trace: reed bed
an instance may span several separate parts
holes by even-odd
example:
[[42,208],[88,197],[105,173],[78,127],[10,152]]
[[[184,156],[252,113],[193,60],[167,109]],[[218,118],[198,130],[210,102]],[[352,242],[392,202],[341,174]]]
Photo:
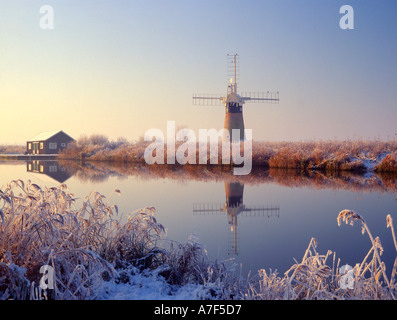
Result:
[[[266,142],[252,141],[252,165],[274,168],[326,171],[344,171],[363,172],[367,170],[369,166],[376,172],[397,172],[397,141],[363,140],[348,140],[342,141],[331,140],[327,141],[275,142]],[[69,145],[60,155],[60,159],[66,159],[115,162],[122,163],[145,163],[144,154],[146,147],[151,143],[141,140],[134,142],[129,142],[125,139],[120,139],[111,142],[107,137],[100,135],[94,135],[89,137],[85,136]],[[216,163],[222,164],[221,143],[218,147],[218,154]],[[196,144],[195,164],[199,164],[199,148]],[[165,145],[165,164],[167,150]],[[177,148],[183,143],[176,143]]]
[[[166,230],[162,224],[158,223],[154,215],[155,209],[151,207],[137,210],[124,217],[119,216],[117,206],[110,204],[110,199],[96,192],[89,193],[78,210],[74,208],[75,197],[69,192],[66,185],[62,184],[58,187],[41,187],[28,181],[12,180],[0,194],[0,299],[15,299],[19,300],[32,299],[95,299],[97,293],[104,281],[127,281],[131,270],[135,272],[154,268],[171,284],[183,285],[193,281],[200,284],[217,283],[224,288],[226,287],[225,275],[228,273],[224,264],[210,261],[202,245],[192,239],[183,244],[165,240]],[[43,289],[39,283],[43,275],[40,271],[43,266],[50,266],[54,271],[54,288]],[[215,295],[220,295],[212,289]]]
[[[379,238],[372,235],[363,217],[351,210],[344,210],[339,213],[336,222],[361,223],[362,229],[370,238],[372,246],[360,264],[355,265],[349,275],[353,278],[353,285],[347,288],[340,285],[347,275],[341,272],[340,260],[336,260],[336,254],[329,251],[324,255],[317,253],[317,241],[313,237],[301,261],[297,261],[282,277],[275,271],[261,269],[253,278],[245,279],[235,273],[234,266],[224,261],[210,261],[204,248],[193,236],[182,244],[165,239],[166,229],[155,219],[155,208],[149,207],[135,211],[127,215],[122,223],[116,205],[111,204],[111,197],[121,192],[116,189],[109,199],[95,191],[86,196],[80,208],[75,208],[75,197],[63,183],[58,187],[41,187],[28,181],[12,180],[0,193],[0,299],[95,299],[103,283],[110,281],[128,283],[131,273],[152,270],[171,285],[181,286],[192,283],[199,284],[207,288],[210,299],[270,299],[274,300],[329,299],[395,299],[397,294],[396,274],[397,270],[397,258],[389,277],[381,257],[383,249]],[[42,266],[50,266],[54,272],[54,288],[43,288],[40,284]],[[385,225],[390,228],[397,253],[397,243],[392,218],[389,214]]]
[[[397,173],[397,140],[390,140],[386,141],[357,139],[359,140],[339,140],[282,142],[268,142],[252,141],[252,165],[274,168],[327,171],[345,171],[362,172],[367,171],[368,167],[377,172]],[[83,136],[68,145],[59,155],[59,159],[70,160],[103,161],[117,163],[145,163],[144,154],[146,148],[152,142],[145,142],[142,138],[137,141],[131,142],[124,138],[120,138],[114,141],[110,140],[104,135],[95,134],[90,136]],[[21,154],[25,152],[25,147],[17,145],[1,145],[0,154],[15,153]],[[222,164],[221,143],[218,144],[218,156],[214,158],[218,164]],[[195,159],[197,165],[199,162],[199,148],[197,143]],[[177,142],[176,149],[183,143]],[[167,149],[165,144],[165,158]]]
[[[367,233],[371,241],[372,246],[362,261],[349,269],[341,265],[335,254],[329,251],[324,255],[319,254],[316,249],[317,245],[316,239],[312,238],[301,262],[297,261],[281,278],[274,272],[267,273],[264,269],[260,270],[258,275],[255,279],[250,281],[248,291],[245,295],[245,299],[296,300],[395,300],[397,293],[396,275],[397,267],[397,254],[390,276],[387,276],[385,263],[381,259],[383,249],[379,237],[373,237],[368,226],[362,217],[352,210],[341,210],[337,218],[338,226],[342,221],[352,225],[358,220],[362,227],[362,234]],[[391,231],[397,253],[397,245],[392,217],[387,214],[386,225]]]
[[116,218],[117,206],[109,204],[101,194],[94,192],[86,197],[80,209],[74,209],[73,204],[76,200],[63,183],[59,188],[48,188],[20,180],[10,182],[4,190],[0,190],[0,212],[2,220],[0,227],[0,297],[16,299],[36,299],[46,294],[39,286],[41,277],[40,268],[46,264],[54,269],[54,289],[48,299],[88,299],[92,297],[93,290],[106,277],[114,278],[117,274],[116,267],[130,260],[137,261],[147,255],[155,246],[156,238],[163,231],[163,227],[155,221],[151,208],[143,209],[130,215],[126,224],[122,226]]

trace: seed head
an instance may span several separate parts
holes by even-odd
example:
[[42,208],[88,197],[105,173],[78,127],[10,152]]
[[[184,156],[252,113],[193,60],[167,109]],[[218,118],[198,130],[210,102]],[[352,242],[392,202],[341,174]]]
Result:
[[350,220],[350,225],[352,225],[352,227],[355,220],[360,220],[364,225],[365,223],[365,222],[363,218],[358,214],[352,210],[346,209],[340,212],[337,218],[338,226],[340,226],[341,219],[342,220],[347,224],[348,224]]

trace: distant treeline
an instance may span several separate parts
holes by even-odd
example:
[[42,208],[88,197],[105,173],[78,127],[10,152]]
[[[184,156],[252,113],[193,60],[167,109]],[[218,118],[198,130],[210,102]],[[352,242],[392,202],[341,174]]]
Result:
[[26,146],[22,145],[18,145],[14,144],[15,145],[0,145],[0,154],[21,154],[25,153],[26,149]]

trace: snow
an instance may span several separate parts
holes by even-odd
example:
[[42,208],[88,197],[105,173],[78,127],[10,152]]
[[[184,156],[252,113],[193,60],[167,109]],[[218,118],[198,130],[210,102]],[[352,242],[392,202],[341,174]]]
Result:
[[193,300],[214,299],[213,293],[217,290],[211,285],[203,285],[191,283],[181,286],[171,285],[165,281],[165,280],[159,273],[162,269],[160,268],[156,270],[145,270],[141,272],[134,268],[129,272],[127,281],[117,283],[113,280],[105,281],[98,285],[94,294],[94,299],[101,300]]
[[60,132],[61,131],[48,131],[46,132],[42,132],[31,138],[29,141],[42,141],[46,140],[50,138],[56,134]]
[[385,158],[388,153],[384,152],[385,153],[382,153],[376,157],[368,157],[366,154],[362,153],[361,156],[357,157],[350,157],[350,161],[353,162],[359,160],[362,162],[366,169],[367,174],[366,172],[365,176],[371,176],[374,171],[375,167]]

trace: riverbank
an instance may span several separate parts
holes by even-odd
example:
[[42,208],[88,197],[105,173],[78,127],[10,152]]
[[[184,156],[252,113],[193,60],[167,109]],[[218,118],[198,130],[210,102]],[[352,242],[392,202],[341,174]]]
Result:
[[[397,141],[373,141],[361,140],[355,141],[348,140],[344,141],[318,141],[296,142],[252,142],[252,166],[271,168],[329,171],[369,172],[367,171],[384,172],[397,172]],[[87,161],[103,161],[115,163],[145,163],[144,152],[150,143],[142,141],[131,143],[124,140],[113,142],[106,139],[86,139],[71,144],[59,155],[59,159]],[[212,159],[215,164],[222,164],[222,147],[220,143],[217,150],[213,156],[208,148],[207,153],[207,164]],[[196,144],[193,158],[193,165],[200,163],[199,148]],[[165,145],[164,154],[164,163],[167,163],[167,149]],[[176,150],[183,144],[179,143],[175,146]]]
[[[397,173],[397,141],[361,140],[354,141],[350,140],[340,141],[329,141],[279,142],[252,142],[252,167],[291,169],[307,171],[338,172],[342,171],[362,173],[368,172]],[[146,163],[144,156],[145,151],[151,142],[140,141],[136,142],[129,142],[125,139],[120,139],[116,141],[111,141],[103,135],[94,135],[90,137],[84,137],[70,144],[58,155],[48,155],[0,154],[0,160],[32,160],[49,159],[88,161],[100,161],[110,163],[119,163],[142,164]],[[222,165],[222,145],[220,143],[212,155],[211,150],[207,149],[207,164],[214,163],[210,166]],[[199,146],[195,145],[192,149],[195,153],[188,164],[194,166],[200,163]],[[167,148],[165,144],[164,149],[164,163],[167,163]],[[177,143],[174,148],[178,150],[182,143]],[[9,148],[3,147],[3,150],[12,150]],[[232,161],[229,166],[234,166]]]
[[57,160],[58,156],[58,154],[0,154],[0,160],[3,161],[23,160],[25,161],[34,160]]

